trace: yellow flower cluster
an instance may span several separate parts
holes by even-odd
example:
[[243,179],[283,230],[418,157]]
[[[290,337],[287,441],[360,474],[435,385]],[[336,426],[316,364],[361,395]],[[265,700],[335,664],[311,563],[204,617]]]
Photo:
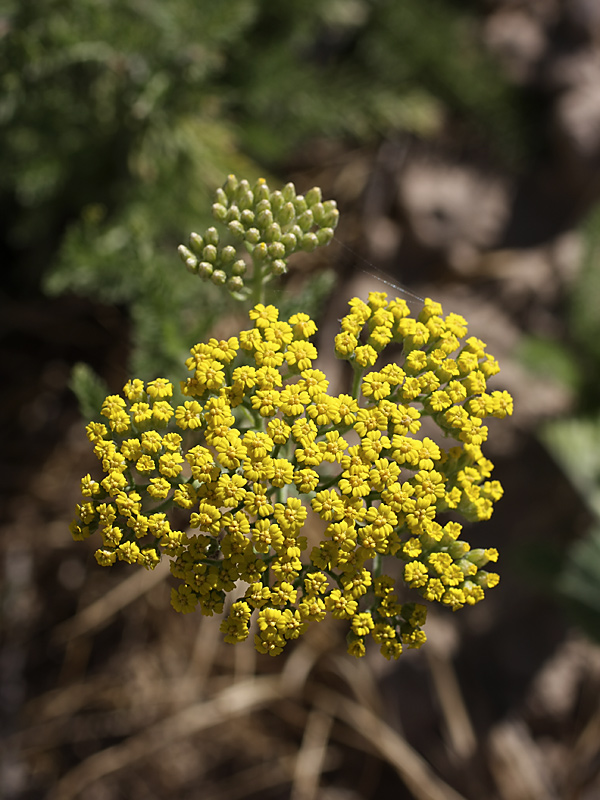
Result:
[[[220,627],[228,643],[247,639],[252,621],[257,651],[274,655],[327,614],[349,621],[348,651],[358,657],[365,653],[365,637],[372,636],[386,658],[398,658],[403,646],[418,647],[424,642],[425,605],[398,601],[395,579],[383,572],[383,559],[398,565],[406,585],[426,599],[456,609],[479,602],[499,578],[484,567],[498,557],[495,549],[474,549],[461,538],[461,525],[442,516],[450,510],[468,520],[487,520],[503,491],[498,481],[489,480],[493,466],[481,453],[487,434],[484,417],[512,414],[512,399],[505,391],[486,392],[486,379],[499,370],[480,340],[468,337],[465,319],[453,313],[444,317],[440,305],[428,299],[416,320],[402,299],[388,301],[385,293],[370,293],[367,303],[353,298],[335,342],[337,356],[351,362],[355,377],[352,394],[330,395],[326,376],[313,366],[318,351],[310,341],[317,325],[302,312],[282,322],[275,306],[258,304],[249,313],[254,326],[225,341],[212,340],[193,346],[186,364],[191,376],[181,383],[179,401],[174,400],[175,387],[166,379],[128,381],[122,396],[108,396],[101,409],[107,423],[90,423],[86,431],[105,474],[99,482],[86,475],[81,482],[83,499],[70,530],[80,540],[99,530],[103,542],[95,557],[102,566],[121,560],[154,568],[163,554],[171,557],[171,573],[182,582],[171,594],[176,610],[222,614],[228,593],[235,597]],[[303,531],[309,515],[322,521],[323,539],[309,551]],[[451,446],[447,449],[419,433],[424,415],[434,421]],[[373,369],[388,344],[402,347],[402,357]]]

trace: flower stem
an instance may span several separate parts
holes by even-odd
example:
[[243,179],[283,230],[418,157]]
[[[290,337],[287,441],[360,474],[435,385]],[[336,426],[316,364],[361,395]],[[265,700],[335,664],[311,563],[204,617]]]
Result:
[[361,367],[357,367],[354,363],[353,365],[354,369],[354,377],[352,391],[352,396],[354,399],[358,399],[361,381],[365,370]]

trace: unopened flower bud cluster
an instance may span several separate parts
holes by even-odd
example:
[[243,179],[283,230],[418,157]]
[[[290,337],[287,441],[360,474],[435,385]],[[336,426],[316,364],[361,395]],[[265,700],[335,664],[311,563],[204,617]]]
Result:
[[248,263],[232,244],[222,244],[218,229],[212,226],[202,235],[195,233],[190,234],[189,247],[179,245],[179,253],[189,271],[218,285],[224,285],[233,293],[243,296],[249,276],[253,285],[268,282],[272,277],[283,275],[287,270],[286,258],[299,251],[312,252],[316,247],[328,244],[332,240],[339,215],[335,201],[322,201],[321,190],[316,186],[303,195],[297,194],[293,183],[288,183],[282,190],[271,191],[264,179],[259,179],[252,188],[247,180],[239,180],[231,174],[223,187],[217,190],[212,210],[214,218],[227,229],[229,239],[244,244],[252,266],[252,274],[247,276]]
[[[481,340],[467,337],[466,321],[455,313],[444,316],[440,305],[428,299],[415,319],[403,299],[388,300],[385,293],[370,293],[367,303],[353,298],[335,341],[336,354],[351,363],[355,377],[352,394],[330,394],[327,376],[313,366],[318,352],[311,340],[317,325],[302,312],[282,321],[275,306],[258,304],[249,312],[252,326],[231,339],[195,344],[186,363],[190,376],[181,382],[180,395],[168,380],[129,380],[122,395],[107,396],[102,409],[106,423],[90,423],[86,431],[105,474],[98,481],[87,474],[82,481],[83,498],[71,529],[76,540],[97,533],[103,542],[95,555],[101,566],[123,561],[153,569],[164,555],[171,558],[171,571],[181,584],[172,590],[172,605],[181,612],[223,613],[228,595],[232,598],[221,627],[226,642],[241,642],[253,631],[257,651],[274,655],[327,615],[348,621],[348,652],[362,657],[370,636],[386,658],[397,658],[405,647],[421,647],[427,607],[420,603],[400,601],[395,576],[422,598],[455,609],[480,602],[499,577],[485,568],[497,559],[496,549],[471,549],[456,518],[487,520],[503,491],[480,447],[488,437],[484,419],[512,414],[512,400],[506,391],[487,391],[486,382],[499,368]],[[436,422],[447,448],[420,433],[424,416]],[[224,209],[240,198],[239,186],[222,197]],[[401,359],[385,363],[383,355],[390,344]],[[307,537],[316,528],[323,531],[321,540],[309,547]],[[282,192],[280,212],[289,201]]]

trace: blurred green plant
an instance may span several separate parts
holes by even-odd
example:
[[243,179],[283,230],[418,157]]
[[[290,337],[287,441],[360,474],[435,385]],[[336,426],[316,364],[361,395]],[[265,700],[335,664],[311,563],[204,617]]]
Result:
[[[14,292],[74,292],[129,307],[133,322],[133,368],[145,376],[162,363],[165,374],[174,366],[188,337],[198,339],[224,310],[220,294],[207,285],[199,295],[182,294],[181,283],[172,279],[171,253],[182,232],[208,224],[209,197],[229,171],[241,172],[253,182],[314,137],[341,137],[359,144],[407,132],[424,138],[438,134],[447,117],[453,117],[511,158],[527,141],[527,125],[519,110],[518,97],[510,90],[478,43],[477,14],[446,0],[296,0],[283,4],[267,4],[254,0],[174,0],[168,4],[130,0],[23,0],[5,3],[0,14],[0,202],[5,230],[0,244],[7,286]],[[181,308],[177,319],[168,311]]]
[[[549,374],[568,376],[567,384],[576,391],[577,406],[574,413],[568,417],[549,422],[542,429],[541,438],[567,476],[594,520],[590,530],[568,550],[566,561],[556,577],[556,588],[577,623],[593,638],[600,642],[600,355],[600,212],[600,207],[596,207],[581,228],[585,246],[581,270],[572,292],[568,312],[568,339],[554,348],[555,357],[545,361]],[[566,352],[568,367],[564,368]]]

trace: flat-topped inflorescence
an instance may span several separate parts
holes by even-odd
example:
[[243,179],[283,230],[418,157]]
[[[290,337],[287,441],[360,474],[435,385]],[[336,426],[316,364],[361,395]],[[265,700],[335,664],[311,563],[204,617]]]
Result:
[[[348,620],[348,652],[363,656],[367,637],[373,638],[386,658],[398,658],[404,646],[420,647],[427,608],[421,603],[399,601],[396,576],[424,600],[456,609],[479,602],[499,578],[486,567],[497,559],[496,549],[470,549],[456,516],[471,521],[488,519],[503,490],[498,481],[490,480],[493,465],[481,452],[488,433],[483,419],[512,414],[512,399],[506,391],[487,391],[487,381],[499,368],[481,340],[467,337],[467,322],[455,313],[444,316],[440,305],[428,299],[415,319],[403,299],[372,292],[366,302],[354,297],[335,340],[336,354],[354,367],[352,393],[330,394],[327,376],[316,368],[315,322],[302,312],[283,321],[274,305],[256,304],[248,314],[253,326],[226,340],[213,339],[193,346],[186,364],[189,374],[177,388],[166,379],[128,381],[122,395],[107,396],[101,410],[106,422],[89,424],[86,432],[104,471],[102,478],[82,478],[83,499],[70,529],[77,540],[97,533],[103,542],[95,554],[101,566],[123,561],[153,569],[163,556],[171,558],[171,572],[181,583],[172,593],[172,606],[185,613],[198,608],[205,615],[222,614],[228,593],[234,597],[220,628],[231,644],[248,638],[252,622],[257,651],[274,655],[326,615]],[[245,238],[256,229],[263,244],[304,242],[316,218],[321,231],[330,231],[334,207],[322,203],[316,190],[298,205],[287,186],[280,194],[230,181],[219,196],[215,214]],[[321,519],[322,540],[309,547],[310,516]],[[423,417],[433,420],[441,434],[438,441],[420,434]],[[385,364],[386,347],[401,350],[401,357]]]

